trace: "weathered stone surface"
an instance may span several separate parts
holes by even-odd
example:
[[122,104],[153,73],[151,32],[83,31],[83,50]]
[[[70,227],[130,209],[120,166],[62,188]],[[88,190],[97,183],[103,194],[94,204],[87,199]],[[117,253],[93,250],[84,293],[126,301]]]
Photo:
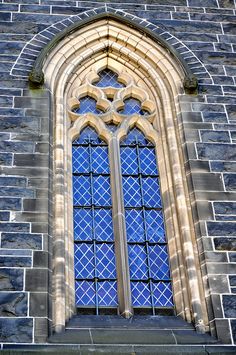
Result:
[[224,180],[225,186],[227,191],[236,191],[236,174],[224,174]]
[[1,270],[0,268],[0,290],[3,291],[15,291],[22,290],[23,286],[23,272],[22,270],[14,269],[6,269],[2,268]]
[[220,238],[214,238],[214,242],[216,250],[234,251],[236,251],[236,238],[227,238],[224,237]]
[[221,160],[232,160],[232,161],[236,160],[236,153],[235,146],[231,144],[223,144],[225,145],[214,143],[196,143],[197,147],[198,155],[200,159]]
[[225,316],[228,318],[236,318],[236,295],[223,295],[223,304]]
[[17,197],[32,198],[35,196],[35,192],[33,189],[17,187],[7,187],[5,186],[4,188],[0,189],[0,196],[12,196]]
[[29,310],[30,316],[43,317],[47,317],[48,313],[48,294],[46,293],[42,293],[38,292],[36,293],[32,292],[31,294],[30,292],[30,305]]
[[30,267],[31,265],[31,258],[29,257],[18,257],[0,256],[0,267]]
[[230,142],[230,140],[229,133],[225,131],[217,131],[204,130],[200,131],[202,142]]
[[25,288],[27,291],[42,292],[46,292],[48,287],[48,270],[46,269],[27,269],[26,271]]
[[0,165],[6,165],[4,166],[8,165],[8,166],[12,165],[12,154],[8,153],[0,153]]
[[231,222],[207,222],[208,234],[212,236],[236,236],[236,232],[235,223]]
[[26,185],[26,183],[27,179],[24,177],[13,177],[5,176],[1,176],[0,179],[0,186],[21,186],[21,187]]
[[22,292],[20,294],[19,292],[11,293],[1,292],[0,295],[0,316],[3,317],[7,317],[26,316],[27,314],[27,294]]
[[41,249],[42,247],[42,237],[40,234],[20,233],[2,233],[1,242],[2,242],[2,246],[3,248],[22,249]]
[[22,319],[8,319],[0,318],[0,341],[3,342],[16,343],[14,342],[21,343],[27,343],[32,342],[32,329],[33,323],[32,319],[28,318]]
[[215,213],[220,214],[236,214],[236,202],[214,202],[214,207]]
[[3,210],[21,210],[21,199],[19,198],[7,198],[1,197],[0,200],[0,209]]
[[229,277],[230,285],[232,286],[236,286],[236,276],[230,275]]
[[12,117],[4,118],[0,117],[0,129],[1,131],[20,132],[28,133],[32,132],[33,133],[37,133],[39,130],[39,121],[37,118],[25,117]]
[[215,162],[213,161],[210,163],[211,167],[211,171],[220,172],[235,172],[236,170],[236,163],[234,162]]

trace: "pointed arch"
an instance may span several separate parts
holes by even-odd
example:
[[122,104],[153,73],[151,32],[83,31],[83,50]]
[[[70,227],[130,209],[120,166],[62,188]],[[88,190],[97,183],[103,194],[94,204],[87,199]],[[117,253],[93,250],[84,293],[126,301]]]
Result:
[[103,124],[97,123],[92,115],[74,122],[72,128],[68,104],[76,87],[92,72],[98,73],[104,67],[115,67],[118,74],[126,72],[134,78],[136,85],[146,91],[155,103],[156,109],[152,119],[153,126],[157,133],[147,129],[146,124],[137,123],[156,144],[159,152],[159,162],[160,174],[165,177],[162,184],[162,189],[172,272],[174,297],[177,313],[189,322],[193,321],[198,330],[204,332],[208,326],[208,322],[197,248],[183,163],[183,155],[181,145],[181,140],[176,121],[176,115],[180,111],[179,106],[178,95],[183,94],[186,72],[178,57],[157,41],[140,31],[135,27],[131,27],[116,17],[102,16],[71,32],[69,36],[62,38],[44,59],[42,69],[45,79],[45,85],[51,90],[54,110],[54,222],[54,274],[53,278],[54,296],[54,312],[53,319],[55,331],[63,330],[66,321],[71,317],[74,311],[74,293],[72,277],[73,263],[73,235],[71,204],[71,137],[75,137],[77,131],[87,123],[97,127],[100,135],[106,137],[102,132]]

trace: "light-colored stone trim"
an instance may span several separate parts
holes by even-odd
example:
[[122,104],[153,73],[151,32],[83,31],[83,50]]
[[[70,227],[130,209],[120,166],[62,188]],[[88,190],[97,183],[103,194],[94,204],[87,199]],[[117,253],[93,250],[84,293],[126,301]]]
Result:
[[[146,90],[151,100],[146,97],[146,103],[150,110],[151,101],[155,101],[156,111],[151,123],[135,116],[123,122],[121,131],[124,136],[130,127],[135,124],[156,144],[159,160],[159,167],[161,178],[161,186],[170,258],[170,264],[173,281],[174,300],[177,313],[188,321],[193,321],[198,331],[204,331],[208,329],[208,321],[205,301],[202,291],[202,279],[199,273],[200,268],[195,238],[187,186],[183,164],[182,145],[176,121],[176,115],[179,110],[178,95],[183,93],[183,83],[184,73],[177,60],[167,52],[157,43],[129,27],[112,20],[101,20],[74,33],[69,37],[61,41],[60,45],[52,51],[45,62],[44,69],[46,84],[50,89],[54,98],[54,198],[54,282],[54,308],[53,317],[54,327],[57,332],[63,329],[66,320],[70,318],[74,311],[72,277],[73,273],[72,264],[72,242],[67,240],[72,237],[71,224],[71,139],[79,134],[78,123],[81,127],[88,123],[94,126],[102,138],[108,139],[103,121],[92,115],[78,119],[67,115],[68,100],[73,97],[73,90],[83,83],[83,79],[88,73],[116,63],[118,68],[123,68],[134,77],[136,84]],[[71,129],[71,119],[75,121]],[[137,89],[136,96],[141,95]],[[105,105],[105,101],[101,101],[101,105]]]

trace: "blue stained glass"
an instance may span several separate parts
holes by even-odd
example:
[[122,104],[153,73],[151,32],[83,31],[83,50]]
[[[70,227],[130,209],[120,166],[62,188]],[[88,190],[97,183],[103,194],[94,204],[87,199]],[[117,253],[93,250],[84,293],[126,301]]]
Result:
[[128,147],[121,147],[120,152],[121,159],[122,163],[121,167],[122,169],[122,174],[135,175],[139,174],[138,173],[138,160],[136,151],[132,148]]
[[157,282],[159,283],[154,283],[152,284],[153,288],[153,292],[154,306],[157,307],[173,307],[172,289],[171,284],[170,282]]
[[73,144],[80,144],[78,145],[91,143],[94,145],[104,145],[105,143],[99,138],[97,133],[96,130],[89,126],[88,126],[82,130],[78,138],[73,141]]
[[149,250],[150,268],[151,277],[155,280],[169,280],[170,278],[169,269],[168,258],[168,254],[166,245],[157,245],[153,246],[149,246]]
[[89,96],[85,96],[85,97],[80,98],[80,106],[74,109],[73,108],[73,112],[77,113],[78,114],[82,114],[89,113],[100,114],[105,112],[101,111],[103,110],[97,109],[96,105],[97,103],[95,99]]
[[97,206],[110,206],[111,204],[111,198],[110,185],[110,181],[109,177],[103,176],[99,175],[101,176],[96,176],[93,178],[94,196],[94,204]]
[[92,155],[92,171],[96,173],[109,173],[109,169],[108,152],[108,148],[106,147],[96,146],[98,147],[93,147],[91,155]]
[[94,84],[95,86],[100,87],[109,87],[107,86],[118,88],[124,87],[124,85],[123,84],[118,82],[118,75],[110,69],[107,68],[99,72],[99,75],[100,79],[96,82]]
[[93,237],[92,232],[92,213],[91,209],[88,209],[81,208],[77,209],[74,209],[74,239],[77,241],[91,241]]
[[140,282],[142,281],[138,281],[136,282],[131,282],[131,286],[132,300],[133,306],[140,307],[147,306],[151,306],[151,297],[150,286],[148,283]]
[[154,148],[146,147],[142,148],[139,148],[140,167],[141,173],[147,175],[156,175],[158,174],[157,169],[156,157],[155,150]]
[[118,305],[117,292],[117,282],[113,281],[101,281],[103,282],[98,282],[98,302],[100,306],[105,306],[114,307]]
[[135,279],[139,280],[140,279],[145,280],[143,279],[148,279],[148,273],[147,254],[144,246],[136,245],[128,245],[129,262],[130,270],[130,275],[131,279]]
[[162,211],[152,210],[148,210],[146,211],[145,212],[146,219],[147,233],[147,238],[150,242],[159,243],[164,243],[166,242],[164,224],[163,218]]
[[145,241],[145,232],[144,223],[143,212],[140,210],[130,209],[132,210],[126,210],[125,216],[126,220],[127,236],[128,242],[141,242]]
[[84,173],[89,172],[90,169],[89,164],[89,148],[87,147],[80,147],[78,150],[78,147],[74,146],[72,147],[73,161],[73,172],[76,173]]
[[130,177],[123,177],[123,185],[124,201],[125,207],[137,207],[142,205],[141,196],[141,192],[140,187],[139,180],[140,179],[129,176]]
[[80,244],[75,244],[75,278],[79,278],[83,279],[90,278],[94,278],[94,267],[95,263],[94,256],[93,244],[82,243]]
[[155,149],[153,145],[145,139],[144,135],[136,127],[129,132],[127,136],[121,143],[121,165],[123,178],[123,190],[125,209],[126,227],[128,247],[132,300],[134,307],[168,307],[173,307],[167,247],[166,244],[160,192]]
[[96,209],[94,213],[95,215],[94,219],[95,227],[95,237],[97,241],[112,241],[114,240],[113,231],[113,227],[112,214],[111,209]]
[[79,306],[95,306],[96,302],[95,294],[96,296],[95,289],[95,282],[87,281],[76,281],[75,283],[75,287],[76,305]]
[[128,134],[127,137],[122,140],[121,145],[121,146],[128,145],[132,145],[137,146],[135,145],[148,146],[153,146],[153,144],[147,140],[146,139],[144,135],[138,128],[134,127]]
[[[111,206],[111,199],[109,169],[108,154],[108,149],[105,143],[99,139],[95,130],[90,127],[86,127],[81,133],[79,137],[73,142],[73,175],[74,211],[74,236],[75,242],[74,246],[76,302],[77,307],[86,306],[93,306],[98,310],[99,306],[117,306],[116,275],[113,228]],[[107,208],[99,208],[103,206]]]
[[154,208],[161,207],[161,199],[159,185],[157,178],[148,177],[142,179],[143,195],[144,204],[145,206]]
[[87,206],[91,205],[92,199],[91,192],[91,188],[90,177],[88,176],[83,176],[79,175],[81,176],[73,176],[73,187],[74,201],[74,205]]
[[120,110],[119,109],[119,113],[126,115],[138,114],[141,115],[146,115],[149,113],[145,110],[142,110],[140,101],[131,97],[125,100],[124,101],[124,108]]
[[98,244],[96,249],[97,255],[96,253],[97,261],[97,274],[98,278],[105,279],[116,278],[115,259],[114,248],[115,247],[111,244],[101,243],[103,244]]

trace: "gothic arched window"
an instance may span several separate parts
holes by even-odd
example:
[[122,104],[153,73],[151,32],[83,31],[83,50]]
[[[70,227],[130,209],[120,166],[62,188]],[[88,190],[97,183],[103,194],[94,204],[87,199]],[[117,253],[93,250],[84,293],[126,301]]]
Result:
[[[133,83],[130,89],[118,81],[118,75],[113,71],[107,68],[99,73],[99,78],[91,82],[87,94],[80,97],[74,98],[72,110],[74,119],[86,119],[87,114],[93,115],[95,129],[88,125],[80,131],[78,136],[72,143],[73,177],[73,197],[75,272],[75,290],[76,306],[79,312],[97,314],[103,314],[113,312],[120,313],[127,317],[140,311],[156,315],[159,308],[173,308],[168,254],[163,217],[159,177],[156,156],[155,141],[151,142],[137,126],[143,119],[149,131],[153,131],[152,124],[148,120],[152,115],[152,105],[148,100],[145,93]],[[108,146],[105,140],[100,138],[96,130],[96,120],[102,122],[104,130],[113,142]],[[119,136],[125,124],[128,124],[128,130],[121,140]],[[135,118],[137,123],[130,125],[129,121]],[[141,97],[146,102],[146,106],[141,104]],[[94,96],[95,86],[100,88]],[[99,103],[99,95],[104,101]],[[120,223],[126,224],[120,229]],[[123,217],[117,216],[117,212]]]

